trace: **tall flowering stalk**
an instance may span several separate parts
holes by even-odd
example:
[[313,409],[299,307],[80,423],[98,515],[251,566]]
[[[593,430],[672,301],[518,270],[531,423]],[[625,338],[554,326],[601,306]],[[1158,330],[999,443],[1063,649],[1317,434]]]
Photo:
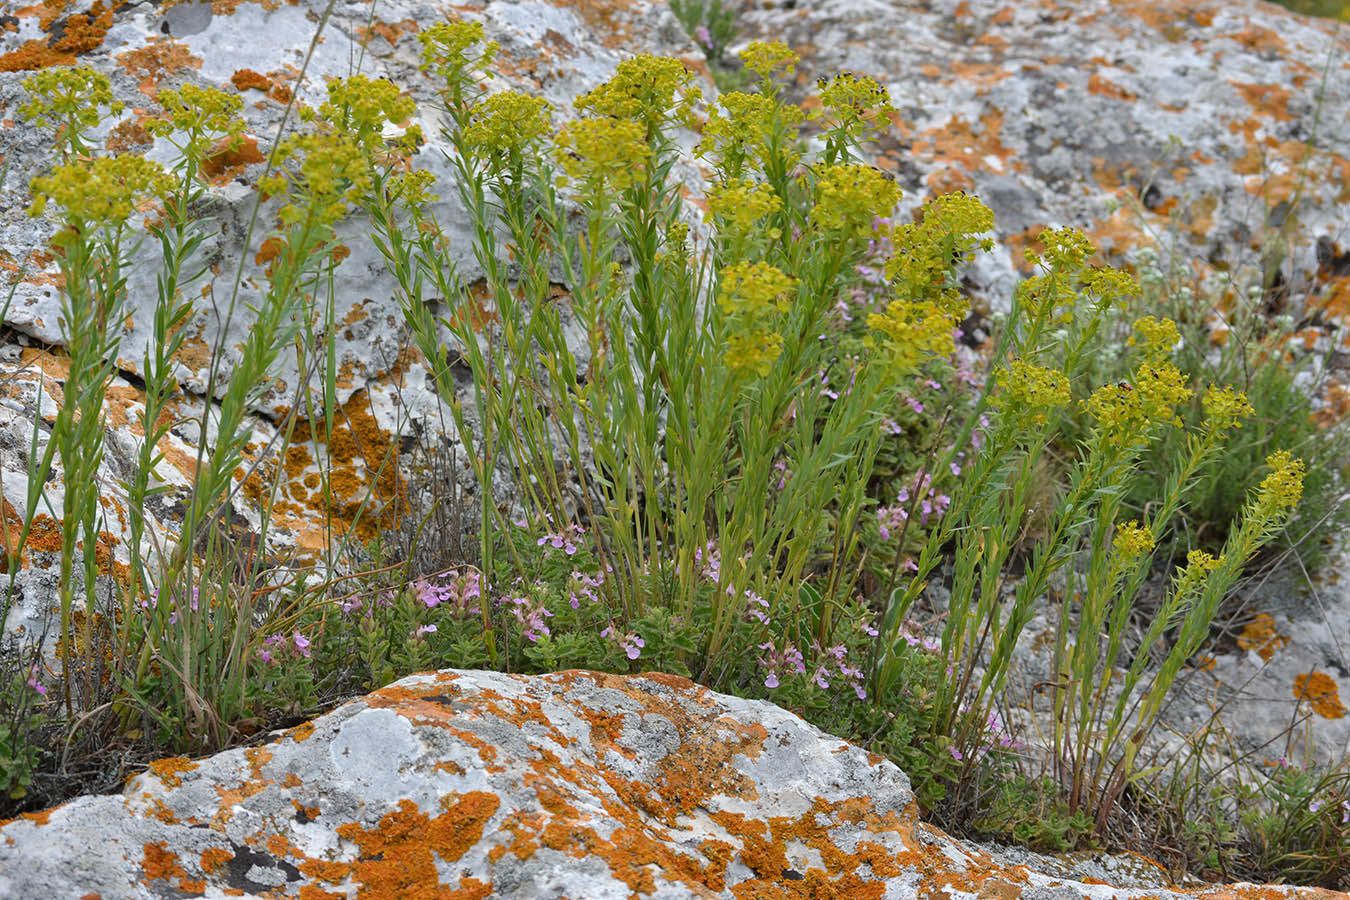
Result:
[[[76,596],[75,561],[79,557],[83,584],[83,620],[79,644],[85,654],[86,700],[93,697],[98,678],[93,633],[96,608],[100,506],[99,470],[103,459],[104,423],[103,404],[107,383],[114,373],[125,315],[128,224],[140,202],[147,198],[162,198],[171,190],[167,174],[155,163],[133,155],[64,163],[32,182],[34,198],[29,215],[38,216],[50,205],[60,207],[63,226],[50,241],[63,277],[60,324],[68,352],[68,371],[49,441],[38,468],[42,476],[49,472],[54,452],[59,454],[64,476],[59,584],[61,619],[61,649],[67,712],[72,710],[71,682],[72,612]],[[29,118],[60,122],[59,138],[65,145],[67,159],[88,150],[82,133],[97,124],[99,105],[113,105],[107,79],[88,70],[75,70],[57,75],[34,76],[24,83],[34,98],[23,110]],[[37,508],[45,477],[30,479],[26,531]]]

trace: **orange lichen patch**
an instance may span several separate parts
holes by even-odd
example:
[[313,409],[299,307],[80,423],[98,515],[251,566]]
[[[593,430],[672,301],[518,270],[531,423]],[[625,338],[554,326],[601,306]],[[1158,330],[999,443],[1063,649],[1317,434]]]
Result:
[[151,98],[157,97],[161,81],[187,69],[200,69],[204,60],[191,54],[189,45],[166,37],[152,36],[147,39],[145,46],[118,54],[116,60],[128,74],[139,79],[138,91]]
[[188,893],[200,894],[205,891],[206,885],[204,880],[190,878],[179,862],[177,854],[168,850],[165,841],[144,844],[142,864],[143,880],[147,885],[154,880],[178,881],[178,889]]
[[265,790],[272,782],[262,777],[262,768],[273,756],[264,746],[247,749],[244,755],[250,766],[250,777],[234,788],[227,788],[216,784],[215,789],[220,801],[219,809],[212,819],[211,825],[218,828],[223,827],[233,816],[233,807],[244,800]]
[[1231,81],[1229,82],[1247,102],[1255,115],[1279,121],[1288,121],[1294,118],[1288,108],[1293,93],[1288,89],[1277,84],[1250,84]]
[[1311,305],[1317,310],[1321,311],[1325,316],[1343,320],[1350,319],[1350,275],[1329,280],[1323,287],[1320,293],[1311,300]]
[[8,573],[10,555],[18,549],[18,564],[21,569],[31,564],[31,559],[25,548],[19,549],[19,542],[22,534],[23,522],[16,509],[8,500],[3,500],[3,530],[0,535],[3,540],[0,550],[4,552],[0,557],[0,572]]
[[296,742],[302,742],[306,740],[314,734],[316,729],[314,723],[310,721],[294,727],[286,735]]
[[148,770],[160,779],[165,786],[172,788],[180,787],[182,782],[179,776],[183,773],[193,771],[198,768],[198,764],[184,757],[170,757],[153,761],[148,766]]
[[1347,711],[1340,699],[1336,682],[1328,674],[1321,672],[1298,674],[1294,680],[1293,691],[1294,695],[1301,700],[1307,700],[1315,713],[1325,718],[1334,719],[1343,717]]
[[1002,144],[1000,137],[1003,124],[1003,113],[998,110],[989,110],[974,124],[958,116],[942,127],[926,131],[916,140],[915,151],[934,163],[947,168],[959,165],[968,175],[982,170],[1006,175],[1010,170],[1021,169],[1021,164],[1014,159],[1014,151]]
[[165,824],[176,824],[178,820],[177,817],[160,798],[150,798],[150,804],[151,808],[150,817]]
[[281,255],[285,247],[285,242],[281,237],[273,236],[264,240],[255,256],[255,265],[266,266],[266,272],[269,276],[272,274],[275,262]]
[[33,519],[25,549],[41,552],[60,552],[62,548],[61,528],[59,523],[49,515],[45,513],[40,513]]
[[[441,799],[442,813],[434,818],[422,813],[411,800],[401,800],[398,810],[382,817],[376,827],[368,830],[354,823],[338,826],[338,835],[357,844],[360,849],[359,858],[349,865],[349,871],[358,888],[357,900],[382,900],[393,896],[404,900],[439,900],[444,896],[435,862],[436,856],[446,863],[454,863],[482,839],[485,826],[500,806],[500,799],[492,793],[477,791],[460,796],[450,795]],[[478,882],[472,887],[461,880],[459,890],[487,888]],[[335,875],[339,865],[331,865],[328,872]],[[486,898],[490,892],[475,895]]]
[[248,165],[265,162],[265,157],[259,149],[256,140],[250,136],[244,135],[237,146],[231,146],[230,139],[223,139],[211,147],[203,157],[201,167],[202,173],[215,184],[220,185],[240,175]]
[[1098,73],[1094,73],[1089,77],[1088,90],[1091,94],[1118,100],[1133,101],[1137,99],[1137,95],[1104,78]]
[[235,71],[229,80],[238,91],[242,92],[249,89],[260,90],[265,92],[270,90],[272,86],[272,80],[263,75],[247,68]]
[[457,309],[451,314],[448,324],[452,329],[458,327],[461,321],[466,321],[475,332],[482,333],[487,325],[500,322],[500,317],[491,307],[492,291],[487,285],[485,279],[479,279],[469,285],[466,293]]
[[345,892],[330,892],[309,884],[301,886],[299,893],[299,900],[349,900],[349,895]]
[[[767,822],[724,811],[713,813],[712,818],[730,834],[741,839],[740,859],[756,876],[731,887],[732,894],[741,900],[764,897],[861,899],[883,897],[887,887],[881,880],[899,875],[903,870],[895,855],[876,843],[861,840],[852,853],[839,849],[829,833],[838,822],[852,820],[859,815],[858,804],[867,805],[865,798],[833,805],[817,797],[811,810],[798,817],[771,817]],[[806,871],[797,870],[787,851],[792,845],[817,851],[823,867],[803,867]],[[872,824],[908,832],[906,824],[878,820]],[[865,881],[858,871],[864,866],[870,867],[872,878]],[[788,880],[784,874],[794,870],[798,877]]]
[[973,179],[961,168],[954,167],[950,168],[939,169],[929,174],[925,180],[927,186],[933,195],[941,195],[958,191],[971,191],[975,188]]
[[393,46],[397,44],[401,36],[411,33],[416,34],[421,30],[416,20],[406,18],[397,22],[391,23],[376,19],[369,27],[357,27],[357,34],[363,45],[372,37],[378,36]]
[[[331,506],[326,512],[332,516],[339,534],[353,531],[364,540],[372,539],[382,529],[395,526],[394,517],[406,490],[399,467],[399,441],[397,436],[383,429],[376,418],[367,391],[359,389],[337,410],[331,434],[325,434],[324,424],[298,423],[292,434],[292,446],[303,450],[306,445],[316,445],[326,450]],[[308,473],[296,465],[287,468],[291,479],[300,482]],[[326,502],[318,495],[316,503]]]
[[1128,204],[1122,204],[1109,218],[1098,223],[1086,232],[1089,239],[1105,253],[1123,254],[1133,248],[1148,245],[1149,239],[1143,229],[1140,228],[1136,219]]
[[290,856],[292,851],[292,846],[289,840],[285,835],[278,833],[273,833],[267,839],[265,844],[268,852],[275,856],[280,857]]
[[962,85],[973,86],[978,94],[982,94],[991,88],[1007,80],[1010,74],[1010,70],[996,63],[968,63],[953,59],[949,64],[950,71]]
[[54,809],[43,810],[43,811],[27,813],[22,813],[20,817],[25,820],[30,821],[39,826],[45,825],[49,823],[49,819]]
[[1269,661],[1280,648],[1288,644],[1290,639],[1278,632],[1273,617],[1266,613],[1258,613],[1245,627],[1235,640],[1244,651],[1255,650],[1264,661]]
[[1331,382],[1323,393],[1324,407],[1315,414],[1314,420],[1320,427],[1328,428],[1342,421],[1350,415],[1350,390],[1345,385],[1335,382]]
[[121,154],[149,147],[154,141],[153,136],[135,119],[127,118],[111,129],[105,142],[106,148],[116,154]]
[[[11,72],[36,70],[56,66],[73,66],[78,55],[88,52],[99,47],[112,24],[113,10],[103,8],[102,0],[97,0],[88,12],[71,15],[61,23],[62,31],[60,38],[51,37],[46,40],[37,39],[26,41],[21,47],[0,56],[0,71]],[[59,4],[50,16],[41,15],[39,25],[45,31],[55,30],[54,16],[65,4]]]
[[221,848],[209,848],[201,853],[200,862],[202,870],[207,873],[213,872],[235,857],[234,852]]
[[1271,29],[1251,24],[1250,20],[1246,20],[1244,28],[1237,32],[1223,35],[1227,39],[1235,41],[1251,50],[1262,51],[1274,51],[1281,57],[1289,56],[1287,45],[1279,33]]

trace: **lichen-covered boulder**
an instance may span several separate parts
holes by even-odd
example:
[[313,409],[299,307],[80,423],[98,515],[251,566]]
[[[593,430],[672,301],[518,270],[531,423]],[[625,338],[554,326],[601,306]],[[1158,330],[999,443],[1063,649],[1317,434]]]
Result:
[[427,898],[542,900],[624,898],[877,898],[1170,898],[1190,895],[1221,900],[1330,899],[1344,894],[1295,888],[1210,887],[1182,892],[1075,882],[1000,860],[921,824],[908,780],[893,764],[819,731],[771,704],[716,694],[681,678],[657,674],[629,677],[575,671],[533,678],[482,672],[447,671],[412,676],[251,749],[232,750],[204,760],[164,759],[130,781],[121,796],[92,796],[0,825],[0,897],[160,898],[164,897]]

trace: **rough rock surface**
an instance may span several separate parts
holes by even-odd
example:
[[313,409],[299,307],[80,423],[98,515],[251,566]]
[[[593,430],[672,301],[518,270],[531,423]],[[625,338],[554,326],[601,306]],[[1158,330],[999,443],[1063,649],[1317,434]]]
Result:
[[963,188],[976,194],[994,210],[1000,247],[972,278],[996,303],[1010,297],[1022,253],[1043,227],[1079,226],[1102,248],[1121,257],[1157,238],[1175,242],[1181,265],[1230,270],[1253,260],[1253,244],[1267,227],[1287,225],[1292,252],[1283,262],[1282,274],[1292,291],[1332,318],[1350,313],[1350,54],[1350,29],[1254,0],[827,0],[809,3],[745,0],[739,6],[738,37],[745,40],[784,40],[802,56],[796,80],[803,89],[842,70],[870,74],[887,86],[898,112],[894,129],[877,144],[877,165],[896,174],[911,207],[934,194]]
[[1177,891],[1074,882],[1005,862],[920,824],[908,780],[893,764],[822,733],[768,702],[718,695],[680,678],[656,674],[626,677],[574,671],[533,678],[482,672],[446,671],[410,677],[258,746],[201,760],[164,759],[130,781],[121,796],[90,796],[0,825],[0,897],[164,898],[169,897],[422,898],[587,898],[840,898],[984,898],[1042,900],[1201,897],[1215,900],[1344,899],[1346,895],[1315,889],[1233,886]]

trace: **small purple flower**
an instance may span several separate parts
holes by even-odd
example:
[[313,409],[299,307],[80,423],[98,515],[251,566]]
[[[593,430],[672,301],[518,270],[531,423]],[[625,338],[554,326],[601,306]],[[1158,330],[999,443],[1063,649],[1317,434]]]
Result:
[[26,682],[27,686],[36,693],[43,696],[47,694],[47,687],[40,682],[36,667],[30,670]]
[[766,688],[771,689],[776,689],[779,685],[779,681],[776,674],[771,671],[766,678],[764,683]]
[[294,632],[293,638],[296,649],[306,658],[310,658],[310,652],[311,642],[298,631]]
[[266,664],[270,664],[273,662],[273,658],[270,652],[264,648],[259,648],[257,652],[260,659]]
[[645,640],[633,632],[620,635],[612,623],[601,632],[601,637],[607,637],[615,641],[624,651],[628,659],[635,660],[640,656],[641,648],[645,647]]
[[750,607],[747,614],[747,619],[753,618],[763,624],[770,624],[770,617],[760,609],[752,608],[757,605],[766,611],[769,607],[768,602],[754,592],[748,589],[744,592],[747,599],[747,606]]
[[567,556],[575,555],[579,549],[578,539],[584,534],[584,529],[574,523],[568,525],[565,530],[555,533],[546,534],[537,540],[537,546],[543,546],[548,545],[555,549],[562,549]]
[[954,745],[948,748],[950,753],[954,760],[960,761],[964,759],[964,755]]
[[694,31],[694,37],[700,44],[708,50],[712,50],[713,46],[712,39],[709,31],[704,25],[698,25]]
[[424,635],[430,633],[437,633],[437,626],[434,624],[425,624],[420,626],[416,629],[415,636],[419,638]]
[[363,605],[362,600],[358,597],[353,597],[352,599],[346,600],[341,604],[341,608],[344,613],[349,613],[361,609]]

